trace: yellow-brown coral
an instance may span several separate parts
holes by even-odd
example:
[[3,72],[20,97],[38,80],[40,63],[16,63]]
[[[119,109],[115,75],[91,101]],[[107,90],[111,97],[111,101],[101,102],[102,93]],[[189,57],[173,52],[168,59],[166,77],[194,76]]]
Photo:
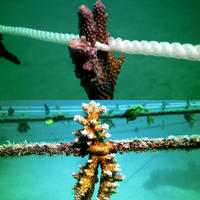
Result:
[[98,175],[98,165],[100,165],[102,170],[99,190],[97,200],[108,200],[113,193],[116,193],[116,188],[118,184],[114,182],[123,180],[124,176],[121,174],[117,176],[117,172],[120,171],[119,165],[116,162],[115,155],[116,151],[116,147],[113,141],[108,141],[104,142],[104,139],[110,137],[110,134],[105,132],[110,128],[107,124],[101,124],[98,121],[100,115],[107,111],[105,106],[98,107],[100,105],[92,101],[88,104],[82,104],[82,106],[87,115],[87,118],[77,115],[73,118],[81,124],[84,125],[84,129],[78,131],[73,134],[79,137],[76,140],[77,143],[85,147],[87,147],[87,151],[89,155],[88,159],[85,166],[80,166],[80,170],[79,173],[73,173],[73,175],[78,181],[74,188],[75,192],[75,200],[87,200],[91,199],[94,189],[95,183],[98,182],[97,173]]

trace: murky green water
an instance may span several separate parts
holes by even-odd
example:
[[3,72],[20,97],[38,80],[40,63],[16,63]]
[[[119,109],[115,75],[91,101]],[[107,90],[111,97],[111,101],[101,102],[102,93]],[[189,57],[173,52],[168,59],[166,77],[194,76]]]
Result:
[[[3,59],[0,59],[0,99],[71,99],[87,99],[85,92],[80,86],[80,81],[75,77],[74,68],[69,57],[67,46],[34,40],[21,37],[5,35],[3,42],[8,50],[17,55],[22,63],[19,67]],[[103,1],[109,14],[108,25],[108,30],[111,36],[132,40],[162,41],[186,43],[200,44],[199,36],[200,28],[199,24],[200,10],[200,0],[167,0],[163,1],[157,0],[130,0],[120,1],[122,0],[108,1]],[[126,59],[122,67],[115,93],[115,99],[199,99],[200,95],[199,91],[200,85],[200,66],[199,62],[154,57],[139,55],[126,55]],[[78,34],[78,24],[77,9],[82,4],[86,4],[90,9],[95,1],[87,0],[64,0],[52,1],[42,0],[28,1],[22,0],[20,1],[11,0],[7,1],[2,1],[0,9],[0,24],[15,26],[20,26],[56,32],[73,33]]]

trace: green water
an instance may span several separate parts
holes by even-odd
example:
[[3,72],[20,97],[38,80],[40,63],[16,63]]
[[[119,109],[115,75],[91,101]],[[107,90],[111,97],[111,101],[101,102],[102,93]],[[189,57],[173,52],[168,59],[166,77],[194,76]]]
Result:
[[[74,68],[69,57],[68,49],[66,45],[62,45],[39,41],[21,37],[4,35],[3,42],[7,49],[18,56],[22,63],[19,67],[1,58],[0,61],[0,99],[83,99],[87,99],[85,92],[80,86],[80,81],[74,76]],[[199,36],[200,28],[199,24],[200,10],[200,0],[167,0],[163,1],[157,0],[117,0],[109,1],[103,0],[106,10],[109,14],[108,27],[111,36],[132,40],[162,41],[186,43],[199,44],[200,42]],[[122,66],[117,85],[114,98],[121,99],[199,99],[200,95],[199,91],[200,85],[200,66],[199,62],[172,59],[138,55],[126,55],[126,59]],[[77,10],[80,5],[84,3],[91,9],[95,1],[87,0],[83,1],[79,0],[60,0],[54,1],[42,0],[28,1],[22,0],[20,1],[11,0],[7,1],[2,1],[0,9],[0,24],[15,26],[20,26],[56,32],[73,33],[78,34],[77,22],[78,24]]]
[[[200,197],[200,174],[199,170],[200,166],[199,154],[200,150],[188,151],[164,151],[156,152],[116,154],[117,161],[122,171],[120,172],[127,176],[117,189],[118,193],[111,196],[111,200],[137,199],[140,200],[167,200],[171,199],[178,200],[198,200]],[[44,156],[24,156],[26,157],[4,158],[0,158],[0,200],[36,200],[40,199],[47,200],[74,199],[74,194],[72,188],[77,181],[72,177],[72,172],[78,172],[78,165],[84,165],[87,158],[83,158],[71,156],[56,156],[52,157]],[[185,121],[183,115],[160,116],[154,117],[154,123],[148,128],[147,117],[139,117],[134,121],[127,124],[126,119],[113,119],[114,126],[108,131],[112,135],[110,139],[119,140],[129,138],[139,137],[157,138],[161,137],[184,135],[198,134],[200,130],[200,115],[196,114],[197,119],[192,126]],[[71,121],[66,124],[58,122],[51,126],[45,126],[45,122],[35,122],[29,123],[31,128],[28,132],[23,134],[18,132],[16,123],[0,123],[0,144],[4,144],[7,140],[17,143],[27,140],[27,142],[67,142],[74,141],[75,138],[72,132],[82,128],[77,122]],[[56,104],[74,106],[80,105],[80,101],[62,102],[55,101]],[[113,101],[103,101],[102,104],[113,105],[117,103]],[[32,105],[38,105],[45,102],[41,101],[32,103]],[[12,105],[23,105],[25,103],[13,102]],[[98,188],[96,188],[95,193],[92,200],[96,198]],[[124,100],[123,102],[118,102],[119,105],[125,104]],[[53,103],[48,102],[48,105],[53,105]],[[11,105],[8,101],[5,105]],[[133,100],[132,103],[137,103]]]

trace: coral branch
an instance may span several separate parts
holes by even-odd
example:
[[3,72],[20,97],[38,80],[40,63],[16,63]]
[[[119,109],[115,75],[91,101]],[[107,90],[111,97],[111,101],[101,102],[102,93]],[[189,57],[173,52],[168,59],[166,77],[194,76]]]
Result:
[[90,155],[89,158],[86,163],[86,166],[80,166],[81,170],[80,168],[79,174],[75,173],[73,173],[73,176],[78,179],[78,183],[76,185],[73,189],[75,190],[75,199],[84,199],[89,200],[91,197],[94,191],[95,182],[96,183],[98,182],[97,173],[99,161],[98,157],[94,155]]
[[75,175],[78,177],[78,182],[75,187],[75,199],[77,200],[86,199],[90,199],[92,195],[94,190],[94,186],[97,181],[98,165],[100,165],[102,170],[100,185],[99,191],[97,199],[104,200],[109,199],[110,195],[116,192],[115,188],[119,185],[114,182],[121,180],[119,178],[115,178],[116,174],[119,170],[119,165],[116,164],[116,159],[114,159],[113,153],[116,153],[116,146],[114,142],[110,141],[104,142],[104,138],[105,139],[111,135],[105,132],[110,128],[107,124],[100,124],[98,120],[101,114],[103,114],[106,110],[104,106],[99,107],[99,104],[96,104],[93,100],[88,104],[82,104],[82,106],[87,115],[87,118],[84,118],[84,123],[81,123],[81,116],[75,117],[79,123],[84,124],[84,129],[79,131],[82,134],[76,134],[78,138],[76,140],[78,144],[83,147],[84,145],[84,149],[83,155],[90,154],[89,158],[85,167],[81,167],[80,173]]
[[108,44],[109,33],[107,31],[107,24],[106,24],[108,17],[108,13],[105,12],[105,7],[102,3],[101,1],[97,1],[94,6],[93,10],[94,16],[94,20],[96,24],[96,40],[101,43],[106,44]]
[[75,73],[77,78],[80,78],[81,84],[85,90],[90,100],[91,99],[113,99],[114,90],[121,65],[124,60],[124,56],[122,54],[117,61],[113,53],[109,52],[98,51],[95,45],[96,42],[100,42],[104,44],[108,44],[109,33],[107,31],[107,26],[106,22],[109,15],[105,11],[105,7],[101,1],[97,1],[94,6],[93,10],[94,16],[91,12],[84,4],[79,9],[78,13],[79,19],[79,31],[80,39],[74,39],[69,42],[69,49],[70,55],[72,59],[72,63],[75,64]]

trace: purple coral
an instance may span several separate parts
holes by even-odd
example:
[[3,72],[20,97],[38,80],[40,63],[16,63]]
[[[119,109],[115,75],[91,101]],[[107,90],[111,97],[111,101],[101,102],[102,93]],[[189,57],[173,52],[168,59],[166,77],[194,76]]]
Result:
[[80,7],[78,12],[79,20],[79,33],[80,39],[74,39],[70,41],[69,45],[70,55],[72,59],[73,64],[75,64],[75,73],[77,78],[80,78],[81,82],[81,86],[83,86],[90,100],[91,99],[113,99],[114,90],[121,65],[124,60],[124,56],[122,55],[116,60],[112,52],[104,52],[99,50],[94,46],[97,41],[106,44],[108,44],[109,33],[107,31],[107,26],[106,22],[109,15],[105,11],[105,7],[101,1],[97,1],[94,6],[93,15],[87,6],[83,5]]

